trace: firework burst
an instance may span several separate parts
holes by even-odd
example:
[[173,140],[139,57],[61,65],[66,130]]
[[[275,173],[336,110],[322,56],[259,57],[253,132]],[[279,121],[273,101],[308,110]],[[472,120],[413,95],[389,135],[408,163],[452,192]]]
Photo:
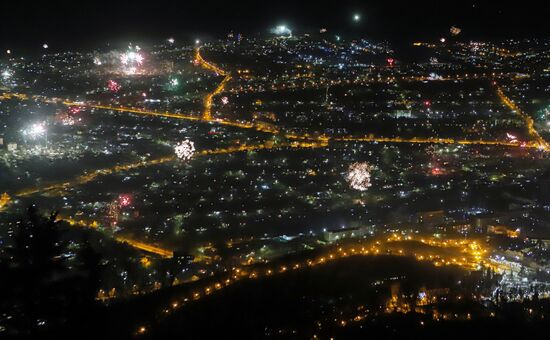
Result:
[[123,53],[121,53],[119,57],[122,68],[123,73],[130,75],[131,74],[137,74],[138,68],[142,66],[144,59],[143,55],[139,51],[141,50],[138,45],[134,47],[130,45],[127,51]]
[[129,51],[120,55],[120,60],[123,65],[134,65],[141,66],[143,63],[144,58],[143,57],[140,53],[132,51]]
[[130,205],[132,200],[131,196],[128,194],[121,194],[120,196],[119,194],[118,202],[121,207],[126,207]]
[[178,158],[184,160],[188,160],[192,158],[194,154],[195,150],[194,143],[189,140],[185,140],[180,143],[177,144],[174,148],[175,153]]
[[348,169],[346,176],[346,180],[347,180],[351,188],[361,191],[365,191],[372,185],[371,180],[371,174],[370,172],[372,168],[368,163],[364,162],[357,162],[350,165]]
[[112,92],[118,92],[121,88],[121,87],[117,82],[113,80],[109,80],[107,83],[107,85],[108,89]]

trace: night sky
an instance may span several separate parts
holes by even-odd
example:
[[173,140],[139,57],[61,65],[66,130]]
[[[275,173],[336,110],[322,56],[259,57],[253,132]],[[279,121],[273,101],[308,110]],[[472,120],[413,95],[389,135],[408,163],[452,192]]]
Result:
[[[74,47],[88,49],[102,46],[107,42],[115,43],[129,40],[145,42],[172,37],[192,40],[195,36],[216,37],[231,30],[248,34],[263,32],[280,23],[284,23],[296,30],[318,30],[321,26],[336,34],[402,41],[425,38],[436,38],[446,34],[451,25],[461,26],[465,38],[550,37],[550,25],[547,19],[547,9],[544,1],[517,1],[512,4],[507,1],[355,1],[282,1],[172,1],[158,0],[145,2],[139,1],[51,1],[1,1],[0,48],[24,51],[39,50],[42,43],[47,42],[53,51]],[[355,11],[363,16],[360,23],[354,23],[351,19]]]

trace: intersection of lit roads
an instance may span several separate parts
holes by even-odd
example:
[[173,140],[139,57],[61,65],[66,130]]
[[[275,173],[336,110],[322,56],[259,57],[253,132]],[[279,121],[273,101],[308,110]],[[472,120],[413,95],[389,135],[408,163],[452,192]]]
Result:
[[[486,146],[535,149],[544,152],[550,151],[550,146],[536,129],[533,119],[509,97],[498,83],[499,78],[492,74],[478,75],[474,78],[490,81],[501,103],[519,117],[525,124],[530,140],[524,141],[441,138],[436,137],[430,138],[423,137],[409,138],[350,135],[345,136],[310,133],[297,134],[280,127],[259,122],[231,120],[213,117],[212,110],[214,98],[227,91],[229,82],[235,75],[230,71],[225,70],[204,59],[199,46],[195,49],[194,60],[195,64],[223,78],[214,89],[204,97],[201,116],[169,112],[151,111],[136,107],[104,105],[90,101],[74,101],[22,93],[4,92],[0,94],[0,100],[14,99],[24,101],[33,101],[126,113],[138,115],[206,123],[243,129],[249,129],[283,138],[283,142],[267,141],[250,145],[244,144],[219,148],[198,150],[192,157],[197,157],[274,149],[294,149],[325,148],[332,144],[353,142],[399,144],[436,144]],[[323,249],[323,255],[274,267],[269,263],[256,263],[234,267],[226,274],[221,274],[212,279],[205,279],[203,286],[194,290],[191,294],[175,298],[170,305],[164,307],[163,313],[168,315],[190,302],[201,298],[241,280],[250,280],[321,265],[342,258],[353,256],[371,256],[380,255],[411,256],[420,261],[428,261],[437,266],[453,265],[468,270],[477,270],[485,266],[501,272],[511,270],[502,263],[493,262],[489,257],[491,250],[485,247],[482,239],[441,239],[428,235],[424,237],[411,234],[394,234],[385,238],[377,237],[368,241],[359,241],[353,246],[328,246]],[[88,171],[78,177],[60,182],[46,184],[13,192],[0,193],[0,211],[8,206],[14,199],[47,193],[52,194],[61,194],[67,189],[95,181],[100,177],[177,161],[176,155],[117,165],[112,167]],[[122,236],[114,236],[117,241],[131,246],[141,251],[170,259],[173,255],[173,251],[157,245]],[[101,224],[97,221],[69,216],[59,216],[71,225],[96,228]],[[398,79],[394,78],[389,79],[371,79],[372,82],[417,81],[428,80],[417,77]],[[438,81],[464,79],[469,76],[456,75],[440,79]],[[136,330],[136,334],[146,333],[149,325],[143,325]],[[427,246],[422,248],[417,245]]]
[[[216,88],[205,96],[203,102],[203,111],[201,116],[189,115],[178,113],[151,111],[135,107],[104,105],[86,101],[74,101],[22,93],[4,92],[0,95],[0,100],[15,99],[24,101],[28,100],[65,105],[69,107],[73,106],[121,112],[146,116],[159,117],[215,124],[243,129],[251,129],[285,138],[288,142],[266,142],[257,144],[232,146],[222,148],[198,150],[193,157],[270,149],[317,148],[326,148],[330,143],[345,142],[424,144],[439,144],[478,145],[515,148],[529,148],[536,149],[546,152],[550,151],[550,146],[540,135],[535,128],[533,119],[508,97],[491,74],[486,75],[491,82],[501,102],[521,118],[524,122],[531,140],[522,142],[515,140],[477,140],[446,138],[400,138],[378,137],[373,135],[363,136],[342,136],[320,135],[312,133],[297,134],[275,126],[264,124],[260,122],[238,121],[212,117],[212,104],[215,97],[228,90],[227,85],[232,78],[232,73],[222,69],[214,64],[205,60],[201,54],[201,46],[195,49],[194,64],[223,77]],[[62,192],[66,189],[94,181],[103,176],[126,172],[130,170],[176,161],[176,156],[167,156],[132,163],[120,164],[109,168],[99,169],[87,172],[71,180],[25,189],[11,193],[3,193],[0,202],[0,209],[5,208],[14,198],[46,193]],[[141,250],[165,257],[171,257],[173,251],[127,238],[119,237],[119,242],[124,242]],[[68,216],[63,218],[74,225],[81,225],[91,227],[98,227],[98,222],[72,218]],[[437,81],[454,80],[467,77],[457,75],[456,77],[449,76]],[[424,81],[417,77],[402,79],[406,81]],[[395,81],[399,79],[392,78],[384,81]],[[475,74],[476,79],[484,76]],[[373,82],[381,80],[373,78]]]

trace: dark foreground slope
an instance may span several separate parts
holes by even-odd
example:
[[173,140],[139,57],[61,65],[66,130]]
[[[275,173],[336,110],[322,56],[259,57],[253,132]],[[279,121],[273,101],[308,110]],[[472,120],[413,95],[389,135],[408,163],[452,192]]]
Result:
[[[480,273],[471,274],[455,268],[439,268],[407,258],[384,256],[380,257],[350,257],[324,266],[289,272],[257,280],[242,282],[214,293],[198,301],[189,304],[169,317],[149,325],[142,337],[155,339],[174,337],[190,339],[235,339],[284,338],[309,339],[317,337],[322,339],[335,338],[403,339],[420,338],[461,338],[469,336],[498,336],[502,338],[513,338],[518,334],[528,335],[532,338],[542,338],[549,325],[541,318],[543,310],[549,311],[547,303],[538,301],[521,304],[504,303],[500,306],[484,303],[474,293],[480,286]],[[419,298],[427,294],[434,299],[425,305]]]

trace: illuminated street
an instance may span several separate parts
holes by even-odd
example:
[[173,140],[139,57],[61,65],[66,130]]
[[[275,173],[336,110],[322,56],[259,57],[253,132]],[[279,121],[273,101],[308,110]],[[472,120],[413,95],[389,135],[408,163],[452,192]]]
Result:
[[419,2],[262,2],[192,3],[161,1],[146,3],[6,3],[1,30],[6,33],[0,44],[0,275],[0,338],[279,339],[385,339],[542,338],[550,317],[550,34],[544,5],[472,2],[439,3]]

